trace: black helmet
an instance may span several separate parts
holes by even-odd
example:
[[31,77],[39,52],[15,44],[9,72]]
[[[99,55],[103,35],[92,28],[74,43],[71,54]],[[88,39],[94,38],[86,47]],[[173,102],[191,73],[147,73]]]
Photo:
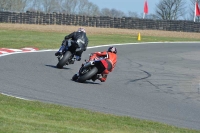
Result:
[[111,52],[117,54],[117,49],[114,47],[109,47],[108,50],[108,52]]

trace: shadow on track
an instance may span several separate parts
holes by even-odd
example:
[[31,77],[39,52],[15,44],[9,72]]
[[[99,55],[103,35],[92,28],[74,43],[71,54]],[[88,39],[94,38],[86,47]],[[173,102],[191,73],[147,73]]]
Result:
[[[53,68],[60,69],[60,68],[55,67],[57,66],[51,65],[45,65],[45,66]],[[71,69],[69,68],[63,67],[62,69]]]
[[84,84],[96,84],[100,85],[100,83],[92,82],[93,81],[88,81],[88,80],[82,83],[80,82],[75,81],[71,79],[71,81],[73,81],[77,83]]

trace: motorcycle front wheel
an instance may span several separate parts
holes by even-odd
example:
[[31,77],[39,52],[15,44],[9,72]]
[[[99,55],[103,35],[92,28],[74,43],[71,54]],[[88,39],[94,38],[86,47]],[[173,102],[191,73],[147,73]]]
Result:
[[58,62],[57,67],[58,68],[62,69],[63,67],[68,61],[72,54],[70,51],[66,51],[66,52],[63,56],[61,60]]
[[95,67],[94,66],[91,70],[83,75],[80,75],[78,79],[77,80],[77,81],[82,83],[86,81],[87,80],[91,79],[96,73],[97,75],[98,69]]
[[72,78],[73,81],[76,81],[78,79],[78,75],[76,73]]

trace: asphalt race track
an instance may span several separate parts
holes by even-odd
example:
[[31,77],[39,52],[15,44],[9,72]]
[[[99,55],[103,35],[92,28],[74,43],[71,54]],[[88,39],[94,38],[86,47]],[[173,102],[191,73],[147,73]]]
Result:
[[153,43],[151,44],[127,45],[116,45],[118,52],[118,62],[115,69],[108,77],[107,82],[103,83],[98,81],[94,82],[89,81],[86,83],[79,83],[71,81],[72,76],[77,72],[82,62],[87,58],[89,53],[97,51],[102,51],[108,48],[108,47],[91,48],[83,53],[82,61],[68,66],[63,69],[58,69],[55,67],[57,63],[57,59],[54,55],[55,51],[37,52],[14,54],[0,57],[0,93],[31,100],[37,100],[45,102],[52,103],[98,111],[106,113],[110,113],[118,115],[122,115],[157,121],[181,127],[196,129],[200,130],[200,53],[200,43]]

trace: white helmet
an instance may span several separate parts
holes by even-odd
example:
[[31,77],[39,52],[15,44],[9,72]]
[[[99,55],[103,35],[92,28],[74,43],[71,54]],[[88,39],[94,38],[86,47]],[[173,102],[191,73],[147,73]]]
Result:
[[78,28],[77,32],[86,32],[84,28],[80,27],[81,28]]

